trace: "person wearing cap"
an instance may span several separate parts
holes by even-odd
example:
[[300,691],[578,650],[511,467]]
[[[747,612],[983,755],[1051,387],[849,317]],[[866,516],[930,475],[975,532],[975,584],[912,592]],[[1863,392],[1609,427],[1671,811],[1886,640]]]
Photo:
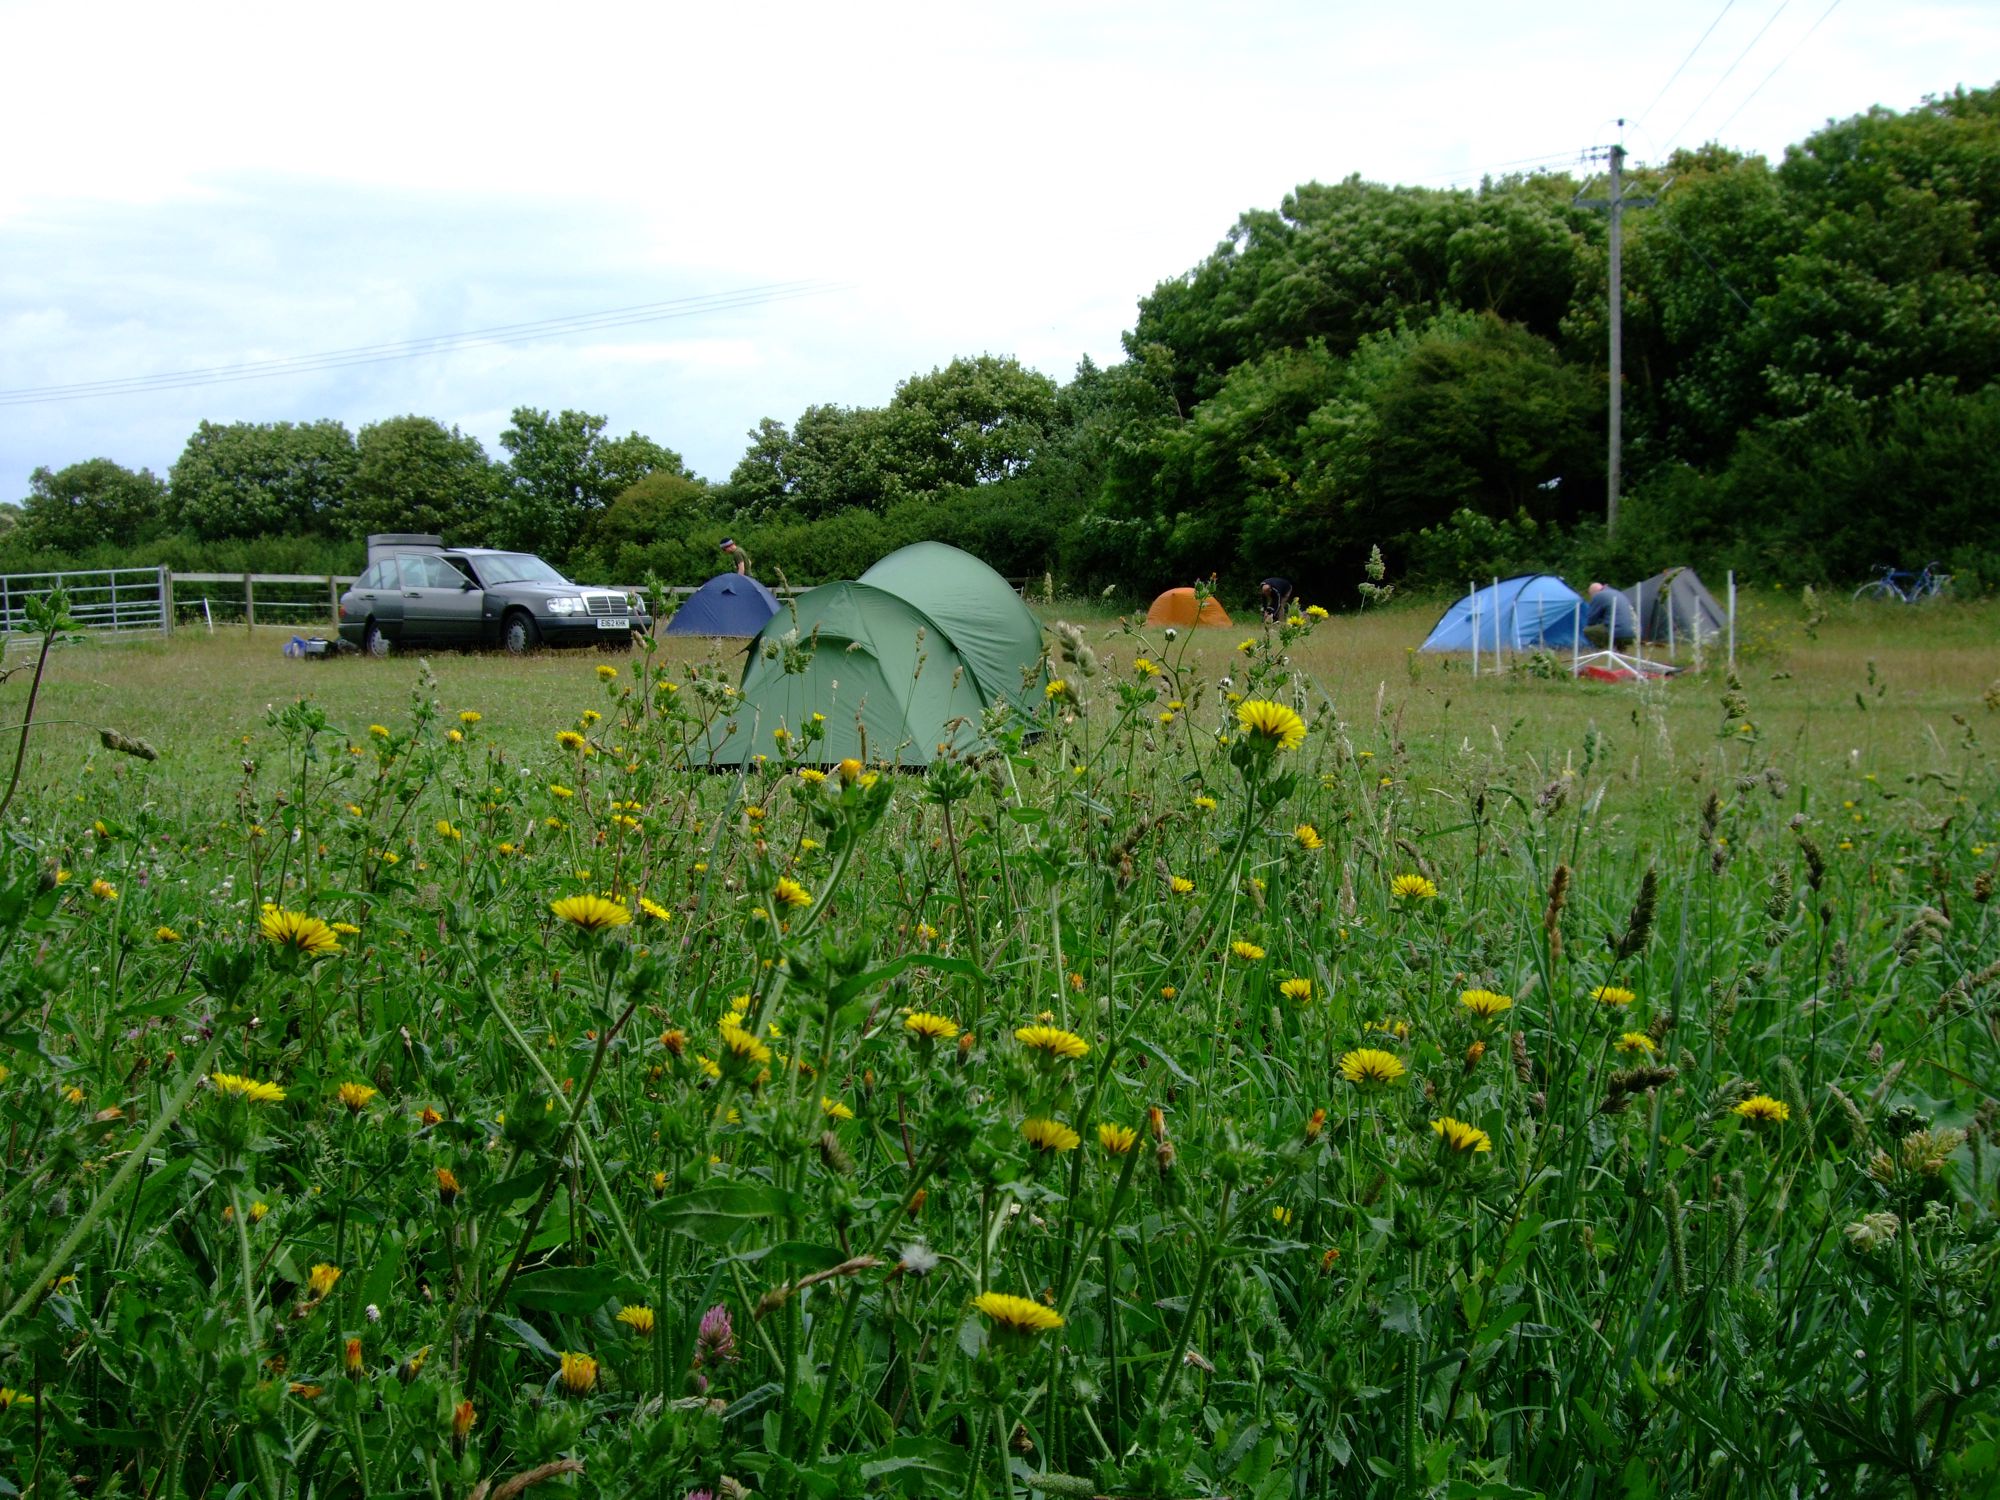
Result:
[[1631,602],[1622,592],[1608,588],[1603,582],[1593,581],[1587,587],[1588,602],[1584,614],[1584,634],[1593,644],[1615,650],[1621,645],[1636,645],[1638,636],[1635,610]]
[[736,565],[735,571],[740,575],[749,575],[752,561],[746,551],[733,539],[725,539],[720,545],[720,550],[734,557]]

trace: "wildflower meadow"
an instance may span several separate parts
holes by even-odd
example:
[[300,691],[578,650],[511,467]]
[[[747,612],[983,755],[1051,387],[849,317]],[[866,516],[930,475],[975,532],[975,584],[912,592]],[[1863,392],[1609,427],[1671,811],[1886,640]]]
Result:
[[[44,719],[0,814],[0,1494],[127,1496],[1073,1497],[1979,1496],[2000,1492],[2000,1248],[1996,1248],[2000,798],[1977,686],[1863,745],[1889,702],[1844,666],[1803,689],[1814,641],[1641,687],[1482,677],[1385,649],[1363,680],[1338,668],[1368,625],[1315,612],[1257,629],[1166,634],[1053,610],[1039,714],[992,716],[986,752],[914,772],[814,759],[823,724],[740,726],[765,752],[740,773],[702,770],[702,747],[731,712],[736,662],[644,643],[632,656],[291,664],[293,690],[245,712],[200,644],[132,648],[131,669],[68,646],[46,658]],[[191,687],[182,746],[97,730],[140,668]],[[22,673],[3,689],[17,726],[35,713]]]

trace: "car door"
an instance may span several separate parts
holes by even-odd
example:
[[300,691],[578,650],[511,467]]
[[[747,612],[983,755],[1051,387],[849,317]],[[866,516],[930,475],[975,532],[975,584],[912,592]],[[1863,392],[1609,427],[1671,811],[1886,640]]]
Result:
[[481,595],[467,576],[445,559],[431,554],[401,558],[403,566],[403,595],[406,637],[446,646],[463,646],[477,643],[480,625]]
[[357,580],[352,592],[358,615],[365,620],[372,618],[383,637],[392,641],[399,638],[403,616],[403,602],[397,558],[387,558],[370,565]]

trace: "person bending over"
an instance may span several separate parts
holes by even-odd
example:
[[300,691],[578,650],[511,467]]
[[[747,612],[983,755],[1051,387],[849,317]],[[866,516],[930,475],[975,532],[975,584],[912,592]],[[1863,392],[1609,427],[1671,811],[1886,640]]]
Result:
[[1632,603],[1623,593],[1609,588],[1601,582],[1593,581],[1588,586],[1588,602],[1584,615],[1584,633],[1587,639],[1601,648],[1617,649],[1621,646],[1636,645],[1638,636],[1636,616]]
[[1274,622],[1283,618],[1293,596],[1293,586],[1289,580],[1278,577],[1272,577],[1261,581],[1260,590],[1263,618],[1268,622]]
[[733,539],[725,539],[720,545],[720,550],[734,558],[736,574],[748,576],[751,569],[751,558],[743,548]]

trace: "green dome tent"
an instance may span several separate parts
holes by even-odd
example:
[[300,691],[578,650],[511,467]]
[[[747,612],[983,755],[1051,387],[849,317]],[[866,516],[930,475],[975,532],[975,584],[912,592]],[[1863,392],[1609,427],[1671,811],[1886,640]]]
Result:
[[931,540],[906,546],[873,564],[858,581],[896,595],[921,610],[951,639],[986,702],[1009,701],[1021,712],[1032,714],[1039,708],[1044,674],[1040,671],[1042,632],[1040,623],[1011,586],[984,562],[960,549]]
[[[911,604],[883,590],[853,581],[812,588],[771,620],[754,643],[740,690],[741,707],[711,731],[709,765],[735,767],[754,755],[780,753],[772,731],[783,727],[797,737],[815,712],[824,717],[825,738],[806,749],[806,762],[826,765],[847,758],[909,766],[929,765],[943,747],[967,750],[979,741],[984,703],[963,658],[937,624]],[[787,657],[799,664],[787,644],[811,651],[802,671],[787,671]],[[773,656],[763,654],[767,643],[777,648]]]

